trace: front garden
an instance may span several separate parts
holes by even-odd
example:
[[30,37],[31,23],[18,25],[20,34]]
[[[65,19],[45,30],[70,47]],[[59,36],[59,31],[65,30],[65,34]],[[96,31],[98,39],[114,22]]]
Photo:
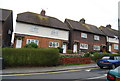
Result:
[[74,64],[86,64],[94,62],[98,59],[100,59],[104,56],[115,55],[120,55],[120,54],[115,54],[105,53],[101,53],[95,52],[93,53],[89,52],[91,53],[79,54],[63,54],[59,53],[60,51],[56,48],[16,48],[18,49],[14,48],[3,48],[2,51],[2,56],[4,59],[4,63],[6,67],[13,67],[26,66],[24,67],[29,66],[29,67],[34,66],[57,66],[61,65]]

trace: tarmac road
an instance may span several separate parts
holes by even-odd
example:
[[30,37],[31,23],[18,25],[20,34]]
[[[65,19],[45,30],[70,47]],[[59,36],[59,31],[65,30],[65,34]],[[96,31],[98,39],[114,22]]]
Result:
[[88,69],[84,69],[78,70],[80,69],[74,70],[61,71],[53,72],[38,73],[22,74],[11,74],[2,76],[3,80],[1,81],[106,81],[106,75],[109,69],[105,69],[93,68],[86,68]]

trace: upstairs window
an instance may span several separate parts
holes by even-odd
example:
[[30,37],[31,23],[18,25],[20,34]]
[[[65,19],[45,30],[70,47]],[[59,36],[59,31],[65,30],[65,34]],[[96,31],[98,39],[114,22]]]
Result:
[[81,33],[81,37],[83,38],[87,38],[87,34],[85,33]]
[[32,32],[34,32],[38,33],[38,29],[39,31],[38,27],[33,26],[33,27],[30,28],[31,33]]
[[54,35],[58,36],[58,30],[52,30],[51,33],[51,35]]
[[80,44],[80,49],[88,49],[88,44]]
[[57,42],[49,42],[49,47],[54,48],[55,48],[59,47],[59,43]]
[[26,45],[27,44],[32,43],[32,42],[38,45],[38,42],[40,41],[32,39],[27,39]]
[[114,49],[118,50],[118,45],[116,44],[114,44]]
[[100,50],[100,46],[94,45],[93,48],[95,50]]
[[94,40],[100,40],[100,37],[96,35],[94,35]]
[[9,28],[8,33],[8,34],[12,34],[12,32]]

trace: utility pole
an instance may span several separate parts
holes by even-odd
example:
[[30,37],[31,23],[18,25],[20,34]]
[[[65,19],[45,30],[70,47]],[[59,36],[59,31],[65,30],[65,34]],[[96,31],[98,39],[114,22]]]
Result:
[[119,44],[119,55],[120,53],[120,18],[118,18],[118,32]]
[[118,3],[118,31],[119,43],[119,55],[120,53],[120,0]]

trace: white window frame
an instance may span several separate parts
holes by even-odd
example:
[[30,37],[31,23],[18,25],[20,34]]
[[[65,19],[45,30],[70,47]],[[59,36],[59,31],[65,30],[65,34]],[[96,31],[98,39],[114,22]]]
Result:
[[87,34],[85,33],[81,33],[81,37],[83,38],[87,38]]
[[[119,49],[118,44],[114,44],[114,49],[118,50]],[[117,49],[116,47],[117,45]]]
[[[53,42],[49,42],[49,47],[54,48],[60,47],[59,46],[59,42]],[[50,47],[50,43],[52,44]]]
[[54,29],[54,30],[51,31],[51,35],[59,36],[58,35],[59,31]]
[[[39,40],[31,39],[27,39],[26,45],[27,44],[32,43],[32,42],[38,45],[39,44]],[[36,41],[37,41],[37,42],[36,43]]]
[[30,26],[30,31],[33,32],[34,32],[38,33],[39,29],[38,27],[32,26],[31,28]]
[[[99,51],[100,50],[100,46],[94,45],[93,48],[93,50],[98,50]],[[97,46],[99,49],[96,49]]]
[[100,36],[96,35],[94,35],[94,40],[100,40]]
[[80,45],[80,49],[88,49],[88,44],[85,44],[81,43]]

